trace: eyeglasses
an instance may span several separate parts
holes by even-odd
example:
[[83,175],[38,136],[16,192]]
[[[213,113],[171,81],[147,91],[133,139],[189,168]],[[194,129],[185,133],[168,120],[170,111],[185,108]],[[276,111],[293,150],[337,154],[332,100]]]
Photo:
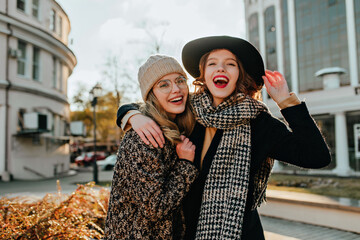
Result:
[[[164,80],[161,80],[155,85],[161,92],[166,94],[170,93],[173,88],[173,81],[166,79],[162,79]],[[178,88],[182,89],[186,89],[188,87],[187,84],[187,79],[183,76],[178,76],[174,81]]]

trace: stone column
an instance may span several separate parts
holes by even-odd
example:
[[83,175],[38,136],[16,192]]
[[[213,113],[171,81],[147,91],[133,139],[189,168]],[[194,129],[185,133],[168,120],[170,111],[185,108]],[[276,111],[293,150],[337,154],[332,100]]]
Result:
[[348,44],[349,66],[349,71],[351,86],[357,86],[359,85],[358,76],[358,62],[357,55],[356,34],[355,20],[354,7],[354,0],[346,0],[346,16],[347,34]]
[[298,95],[299,91],[298,76],[297,52],[296,31],[295,10],[294,0],[287,0],[288,6],[288,10],[289,30],[289,39],[290,49],[291,69],[291,75],[292,89],[291,91]]
[[[265,29],[264,16],[263,1],[258,1],[258,14],[259,20],[258,18],[259,28],[259,50],[263,59],[265,68],[266,70],[266,48]],[[268,95],[266,90],[265,87],[262,90],[263,101],[266,105],[268,102]]]
[[353,172],[350,167],[349,162],[348,141],[347,134],[346,121],[346,117],[344,112],[338,112],[336,113],[335,114],[335,126],[336,148],[336,166],[333,170],[334,173],[339,176],[348,176]]

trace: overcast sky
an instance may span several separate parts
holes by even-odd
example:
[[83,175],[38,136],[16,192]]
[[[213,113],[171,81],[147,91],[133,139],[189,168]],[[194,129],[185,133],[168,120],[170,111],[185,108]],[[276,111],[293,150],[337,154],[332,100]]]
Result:
[[[105,89],[111,88],[108,82],[104,81],[101,74],[108,55],[116,55],[121,57],[121,63],[125,66],[135,82],[138,68],[142,61],[146,60],[154,49],[154,39],[161,40],[160,53],[173,56],[181,62],[181,49],[185,43],[196,38],[213,35],[228,35],[246,38],[243,5],[242,0],[119,0],[57,0],[69,17],[71,22],[71,32],[69,38],[74,40],[69,46],[77,57],[78,63],[69,79],[68,86],[68,96],[70,101],[81,85],[85,86],[89,91],[96,82],[102,82]],[[125,93],[132,102],[140,97],[138,87],[134,87],[135,94],[129,90]],[[130,81],[126,78],[119,80],[125,82]],[[137,82],[132,84],[136,86]]]

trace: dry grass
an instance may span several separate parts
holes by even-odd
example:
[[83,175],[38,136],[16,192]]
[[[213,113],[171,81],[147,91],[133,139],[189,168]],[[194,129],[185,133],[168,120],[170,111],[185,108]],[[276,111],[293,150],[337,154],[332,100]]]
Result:
[[277,174],[272,174],[270,178],[268,188],[276,190],[291,191],[316,194],[337,197],[343,197],[355,199],[360,199],[360,178],[350,178],[328,177],[324,177],[308,176]]
[[109,190],[95,186],[93,182],[85,185],[79,185],[75,192],[70,195],[62,194],[60,185],[58,182],[58,194],[48,194],[40,200],[27,197],[0,198],[0,229],[2,229],[0,233],[0,239],[87,239],[91,238],[100,239],[104,233],[104,223],[108,206]]

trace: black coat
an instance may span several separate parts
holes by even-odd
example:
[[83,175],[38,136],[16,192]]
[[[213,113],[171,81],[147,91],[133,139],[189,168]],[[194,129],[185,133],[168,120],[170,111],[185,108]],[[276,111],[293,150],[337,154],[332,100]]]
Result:
[[[263,231],[257,210],[251,211],[251,207],[254,185],[254,175],[261,164],[264,161],[269,157],[301,167],[306,168],[321,168],[326,166],[330,163],[331,159],[328,147],[314,121],[311,117],[304,102],[302,104],[280,110],[289,126],[266,112],[261,113],[257,118],[251,121],[251,163],[249,188],[242,232],[242,239],[264,239]],[[218,145],[222,137],[222,131],[218,129],[203,160],[203,167],[198,178],[193,184],[190,191],[187,195],[183,202],[183,207],[185,215],[186,227],[186,235],[185,239],[193,239],[195,235],[205,181]],[[195,165],[199,168],[201,154],[205,132],[205,128],[199,124],[196,124],[195,128],[189,139],[196,145]],[[128,105],[118,109],[118,119],[124,115],[129,110],[137,108],[134,106]]]

